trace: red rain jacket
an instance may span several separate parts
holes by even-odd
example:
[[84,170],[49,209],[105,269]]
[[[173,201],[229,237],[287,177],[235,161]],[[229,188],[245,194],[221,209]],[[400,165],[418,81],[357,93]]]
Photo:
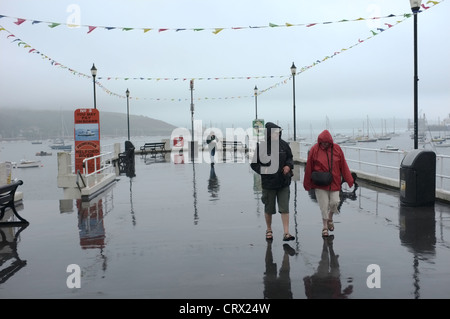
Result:
[[[313,145],[309,151],[304,176],[303,185],[306,191],[316,188],[334,191],[339,191],[341,188],[342,177],[349,186],[349,188],[353,186],[354,181],[342,150],[341,147],[333,142],[333,138],[328,130],[325,130],[319,134],[317,143]],[[329,162],[331,165],[331,150],[333,150],[333,159],[332,170],[333,180],[330,186],[318,186],[313,183],[311,179],[311,173],[314,171],[329,171]],[[320,143],[324,142],[330,143],[329,147],[325,150]],[[327,158],[327,153],[328,155],[328,161]]]

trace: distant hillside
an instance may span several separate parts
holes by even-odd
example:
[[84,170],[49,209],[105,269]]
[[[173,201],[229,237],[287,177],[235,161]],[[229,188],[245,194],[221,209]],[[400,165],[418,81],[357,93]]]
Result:
[[[23,110],[3,108],[0,111],[0,139],[7,139],[24,138],[29,140],[40,139],[51,139],[59,137],[73,137],[74,121],[74,111]],[[143,116],[130,115],[130,136],[143,136],[170,135],[175,126],[162,121]],[[101,111],[100,116],[100,128],[102,137],[127,136],[128,132],[127,125],[127,118],[126,114]]]

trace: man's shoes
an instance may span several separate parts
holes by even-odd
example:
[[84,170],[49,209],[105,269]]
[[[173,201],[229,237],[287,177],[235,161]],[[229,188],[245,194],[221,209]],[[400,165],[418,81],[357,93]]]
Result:
[[273,232],[270,230],[266,230],[266,240],[268,241],[272,241],[273,239]]

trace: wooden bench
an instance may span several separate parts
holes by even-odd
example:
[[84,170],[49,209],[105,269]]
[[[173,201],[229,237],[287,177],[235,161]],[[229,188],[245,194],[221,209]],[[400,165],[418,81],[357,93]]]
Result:
[[[29,224],[29,222],[20,216],[17,211],[15,207],[15,194],[18,187],[23,184],[23,180],[19,180],[12,183],[0,186],[0,225],[23,224]],[[14,214],[20,221],[2,221],[4,217],[7,208],[10,208]]]
[[165,142],[153,142],[151,143],[146,143],[142,146],[140,148],[141,154],[143,154],[145,155],[150,152],[150,154],[153,156],[151,157],[156,157],[156,156],[159,151],[162,155],[165,151]]
[[223,152],[226,152],[227,149],[231,149],[235,152],[237,152],[238,149],[242,149],[246,151],[246,153],[248,149],[247,146],[240,141],[229,141],[223,140],[222,143]]

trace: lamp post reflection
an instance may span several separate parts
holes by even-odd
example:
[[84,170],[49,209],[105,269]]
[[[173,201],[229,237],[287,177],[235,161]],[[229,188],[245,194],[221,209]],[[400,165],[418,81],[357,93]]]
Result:
[[192,161],[193,175],[193,196],[194,202],[193,200],[194,210],[194,225],[197,225],[199,219],[197,205],[197,193],[196,182],[195,165],[194,161]]
[[133,205],[133,200],[132,183],[132,179],[130,176],[129,180],[130,184],[130,210],[131,208],[130,214],[131,212],[132,225],[135,226],[136,224],[136,219],[134,210]]

